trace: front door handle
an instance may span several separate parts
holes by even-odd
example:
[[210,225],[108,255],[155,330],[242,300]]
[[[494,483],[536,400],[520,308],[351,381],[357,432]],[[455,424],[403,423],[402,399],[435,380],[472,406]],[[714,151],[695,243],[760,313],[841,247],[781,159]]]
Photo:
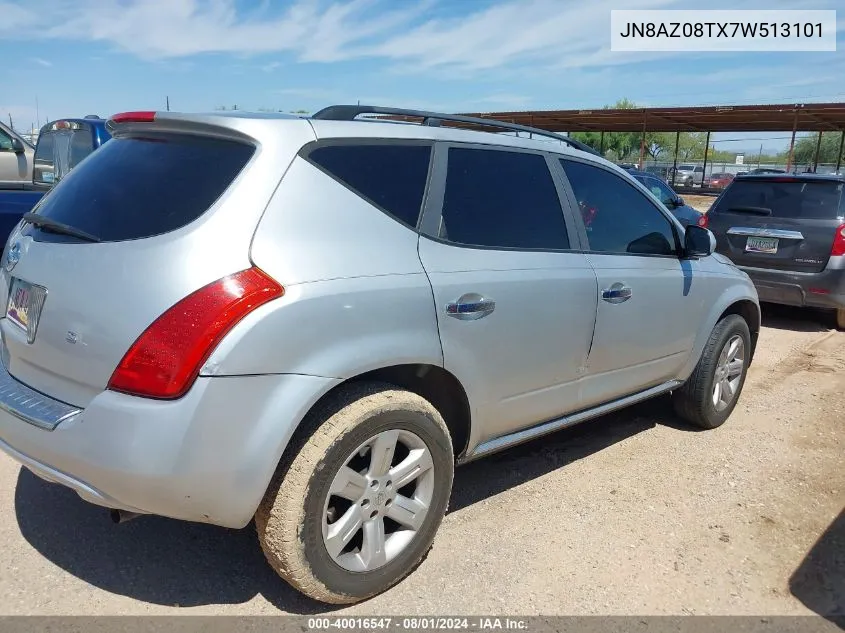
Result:
[[632,297],[632,289],[624,284],[617,282],[610,287],[602,290],[601,296],[604,301],[614,304],[623,303]]
[[446,314],[454,318],[467,321],[480,319],[492,313],[495,308],[495,301],[476,293],[468,293],[463,295],[455,301],[447,304],[446,309]]

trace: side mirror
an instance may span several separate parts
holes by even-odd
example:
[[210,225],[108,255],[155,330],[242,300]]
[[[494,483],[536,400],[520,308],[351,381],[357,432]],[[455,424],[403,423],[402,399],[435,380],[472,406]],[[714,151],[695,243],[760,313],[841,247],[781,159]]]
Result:
[[25,147],[21,140],[17,138],[12,138],[11,141],[12,149],[14,153],[19,154],[24,153]]
[[681,196],[677,196],[675,200],[675,206],[678,207],[685,206],[685,202],[683,198]]
[[685,257],[690,258],[706,257],[711,255],[716,249],[716,239],[713,233],[709,230],[694,224],[690,224],[685,228],[684,251]]

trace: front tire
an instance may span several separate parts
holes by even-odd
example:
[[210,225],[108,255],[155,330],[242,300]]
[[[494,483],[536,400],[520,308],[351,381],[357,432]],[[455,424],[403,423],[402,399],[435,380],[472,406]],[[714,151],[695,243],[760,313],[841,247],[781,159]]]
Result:
[[685,384],[672,395],[676,413],[683,419],[703,429],[714,429],[722,425],[731,414],[738,400],[746,379],[751,350],[749,329],[745,320],[739,315],[728,315],[716,325],[691,376]]
[[429,550],[448,505],[454,472],[454,458],[449,432],[439,412],[422,397],[386,384],[367,383],[348,386],[331,396],[302,423],[309,436],[301,439],[301,448],[283,461],[255,516],[259,540],[269,564],[291,585],[311,598],[331,604],[348,604],[367,599],[392,587],[415,569]]

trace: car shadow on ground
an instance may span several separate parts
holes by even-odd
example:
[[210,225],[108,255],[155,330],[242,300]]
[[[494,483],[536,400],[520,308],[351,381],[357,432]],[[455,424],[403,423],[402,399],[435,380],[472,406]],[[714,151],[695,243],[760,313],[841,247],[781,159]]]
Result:
[[[111,523],[107,510],[84,502],[71,490],[42,480],[21,468],[15,492],[15,509],[20,532],[30,545],[52,563],[80,579],[103,590],[153,604],[187,607],[214,604],[237,604],[246,602],[259,594],[282,611],[304,614],[329,612],[333,607],[307,599],[278,578],[263,558],[253,524],[239,531],[145,515],[120,526]],[[497,493],[591,455],[661,423],[688,429],[673,417],[669,398],[657,398],[461,467],[457,470],[450,511],[458,511]]]
[[814,545],[800,565],[790,578],[789,585],[791,593],[806,607],[837,624],[841,628],[845,631],[845,510],[843,510]]
[[509,489],[590,456],[660,424],[693,432],[698,430],[683,423],[673,414],[670,397],[659,397],[537,439],[457,468],[449,512],[455,512]]
[[834,329],[835,322],[833,312],[824,310],[811,308],[800,308],[791,306],[761,303],[762,327],[799,332],[824,332]]

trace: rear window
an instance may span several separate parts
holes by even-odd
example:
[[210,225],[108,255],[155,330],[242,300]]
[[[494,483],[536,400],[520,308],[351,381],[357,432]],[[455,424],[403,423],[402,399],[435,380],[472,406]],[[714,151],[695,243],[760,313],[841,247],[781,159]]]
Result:
[[[220,197],[252,156],[254,148],[239,142],[185,135],[151,135],[143,137],[116,138],[108,141],[62,180],[37,206],[37,213],[97,236],[102,241],[119,241],[155,236],[181,228],[198,218]],[[75,238],[29,226],[38,241],[75,241]]]
[[35,166],[33,177],[35,183],[50,185],[55,184],[80,162],[92,152],[94,147],[93,128],[88,124],[76,122],[62,122],[65,127],[57,128],[55,123],[52,128],[42,130],[36,149],[34,162]]
[[795,181],[789,182],[782,182],[775,180],[748,180],[734,179],[711,212],[722,213],[744,213],[779,218],[808,219],[833,219],[843,215],[840,207],[843,183],[834,181],[808,182]]
[[370,203],[414,229],[419,217],[428,175],[431,149],[430,145],[392,144],[343,144],[318,147],[308,154],[308,159]]

